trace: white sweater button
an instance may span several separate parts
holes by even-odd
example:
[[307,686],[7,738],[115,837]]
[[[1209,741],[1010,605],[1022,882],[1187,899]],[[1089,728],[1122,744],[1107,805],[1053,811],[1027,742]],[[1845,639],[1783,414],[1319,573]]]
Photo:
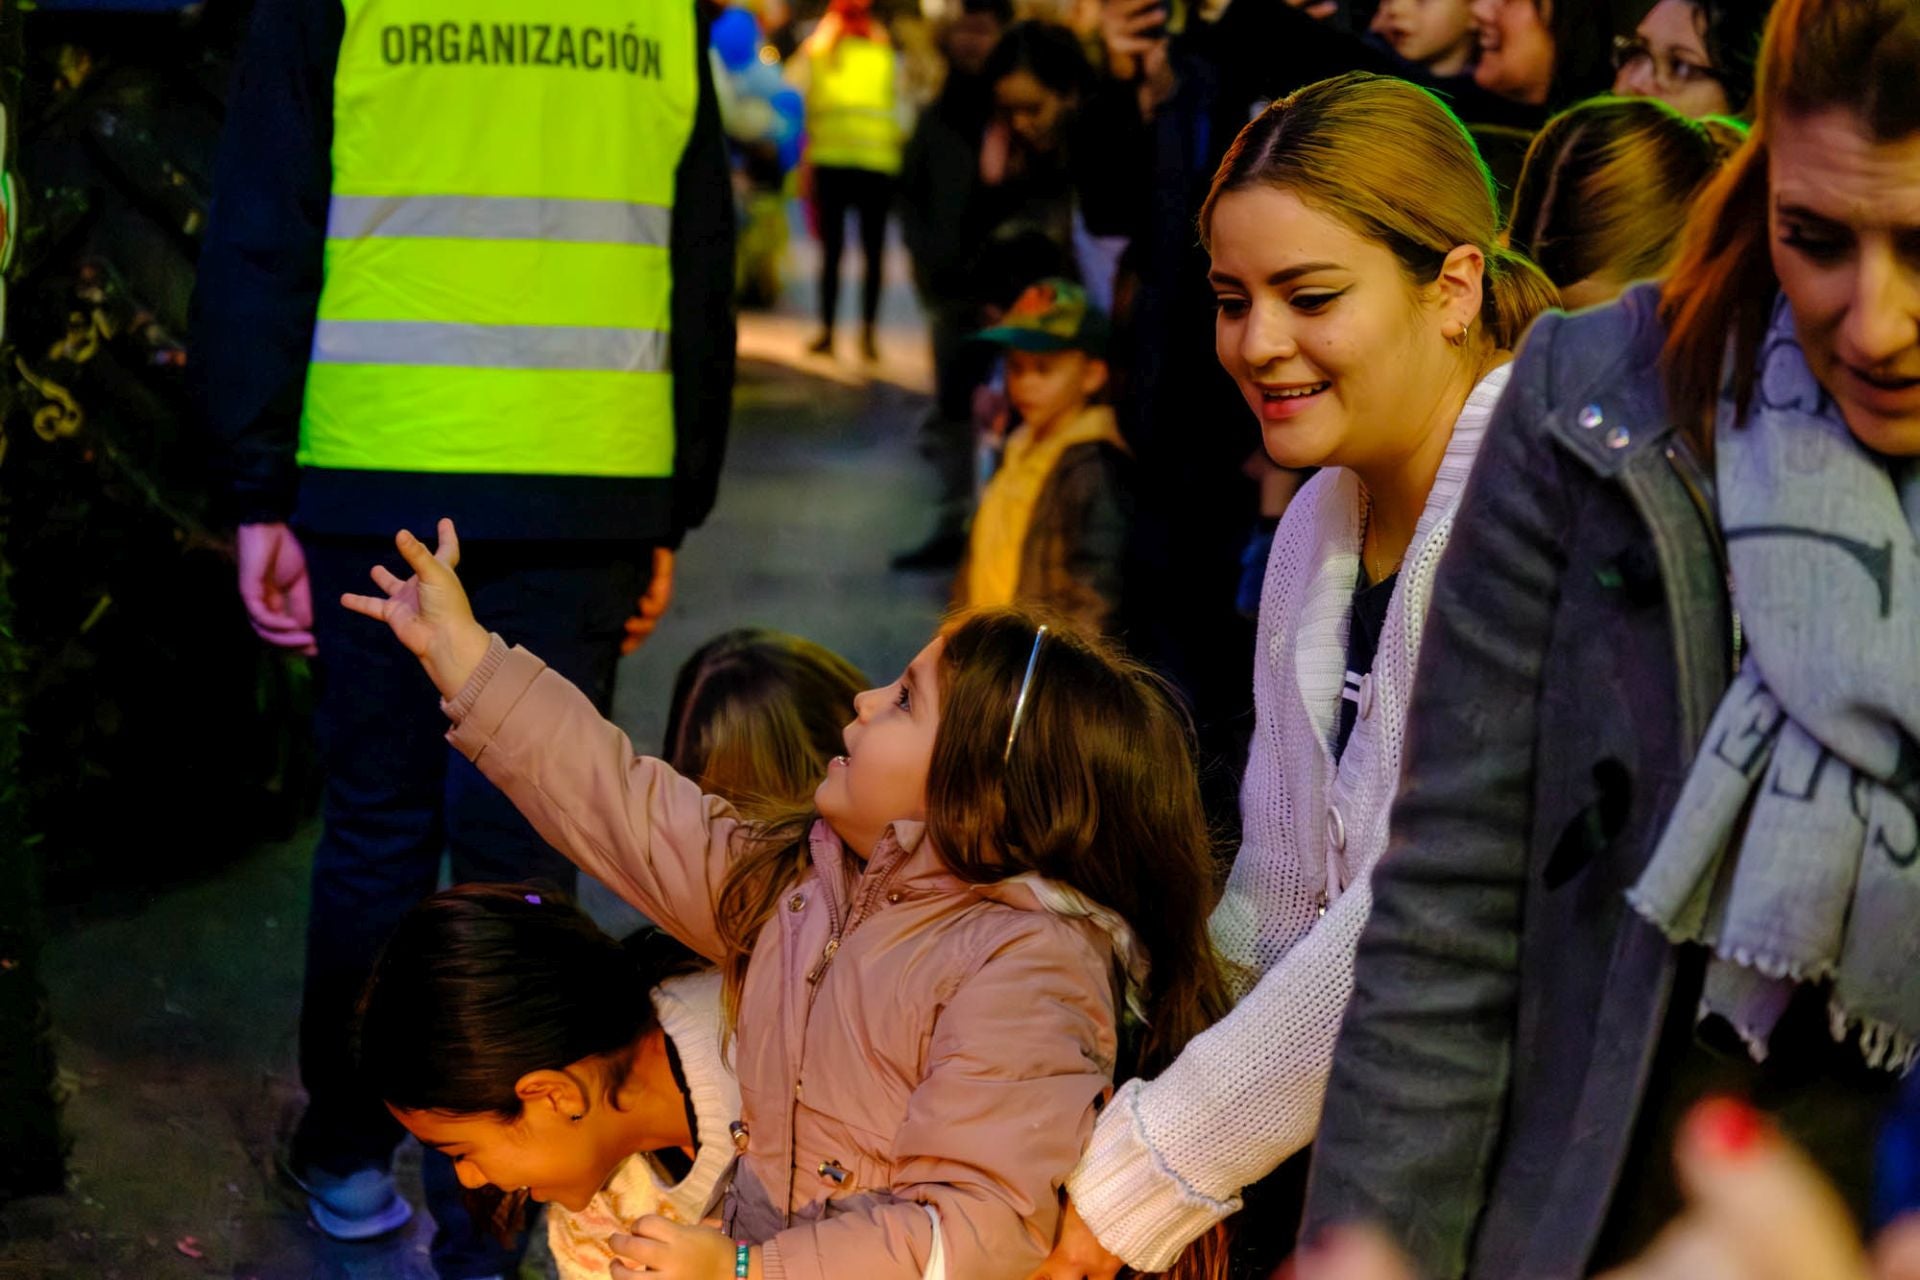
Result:
[[1362,719],[1369,718],[1374,706],[1374,687],[1371,672],[1361,678],[1358,691],[1358,716]]
[[1336,853],[1344,852],[1346,845],[1346,834],[1343,816],[1337,806],[1330,806],[1327,812],[1326,823],[1326,836],[1329,847]]

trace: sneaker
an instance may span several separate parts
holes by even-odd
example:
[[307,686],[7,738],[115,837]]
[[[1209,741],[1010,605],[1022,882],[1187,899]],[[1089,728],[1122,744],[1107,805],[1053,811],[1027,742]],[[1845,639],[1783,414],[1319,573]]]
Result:
[[307,1195],[307,1205],[314,1222],[324,1234],[337,1241],[363,1241],[387,1234],[409,1223],[413,1213],[412,1206],[398,1193],[391,1173],[381,1169],[368,1167],[343,1176],[316,1171],[288,1173]]
[[833,351],[833,336],[831,331],[823,331],[807,348],[809,353],[817,355],[831,355]]

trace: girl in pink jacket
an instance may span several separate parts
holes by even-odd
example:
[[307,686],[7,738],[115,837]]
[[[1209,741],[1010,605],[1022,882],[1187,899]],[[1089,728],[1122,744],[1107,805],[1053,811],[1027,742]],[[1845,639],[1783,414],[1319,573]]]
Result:
[[808,813],[750,819],[632,746],[571,684],[477,625],[455,572],[459,550],[451,521],[442,521],[436,553],[403,531],[396,540],[415,577],[372,571],[385,597],[344,596],[345,607],[388,623],[443,693],[452,742],[511,798],[548,841],[722,970],[743,1107],[733,1138],[741,1156],[718,1230],[647,1217],[614,1241],[616,1280],[644,1274],[676,1280],[754,1277],[1020,1280],[1048,1253],[1059,1221],[1061,1185],[1076,1163],[1123,1050],[1128,1068],[1151,1075],[1223,1009],[1222,986],[1204,935],[1212,871],[1186,721],[1158,679],[1079,634],[1010,610],[964,616],[934,637],[893,685],[863,693]]

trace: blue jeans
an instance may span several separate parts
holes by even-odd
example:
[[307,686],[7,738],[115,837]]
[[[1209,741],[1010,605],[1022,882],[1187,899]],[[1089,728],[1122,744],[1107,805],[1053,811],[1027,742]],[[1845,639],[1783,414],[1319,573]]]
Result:
[[[314,728],[326,777],[323,832],[315,852],[300,1033],[300,1067],[309,1103],[293,1141],[293,1164],[339,1174],[388,1165],[403,1132],[357,1076],[351,1046],[356,1005],[378,950],[406,910],[436,889],[442,851],[450,853],[454,883],[545,880],[570,889],[574,868],[544,842],[504,796],[443,739],[448,726],[436,692],[416,661],[381,623],[348,612],[336,603],[342,591],[376,593],[367,573],[378,562],[404,578],[409,573],[387,539],[302,537],[315,607],[318,689]],[[652,550],[626,543],[476,543],[463,548],[461,575],[480,623],[531,650],[577,685],[604,711],[609,706],[622,626],[647,583]],[[525,1243],[509,1250],[471,1225],[446,1156],[425,1152],[428,1207],[438,1224],[432,1254],[441,1280],[460,1280],[513,1271]]]

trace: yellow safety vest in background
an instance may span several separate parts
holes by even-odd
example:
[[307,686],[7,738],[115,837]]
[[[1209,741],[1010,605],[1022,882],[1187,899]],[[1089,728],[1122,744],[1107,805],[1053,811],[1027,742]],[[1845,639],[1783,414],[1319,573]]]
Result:
[[808,158],[814,166],[853,168],[894,175],[901,169],[902,138],[896,111],[896,54],[890,44],[843,35],[827,51],[810,53],[807,102]]
[[344,0],[346,22],[335,81],[333,180],[321,293],[297,456],[308,467],[418,472],[663,477],[674,472],[673,388],[669,352],[671,277],[669,244],[676,169],[691,132],[697,97],[697,29],[693,0]]

